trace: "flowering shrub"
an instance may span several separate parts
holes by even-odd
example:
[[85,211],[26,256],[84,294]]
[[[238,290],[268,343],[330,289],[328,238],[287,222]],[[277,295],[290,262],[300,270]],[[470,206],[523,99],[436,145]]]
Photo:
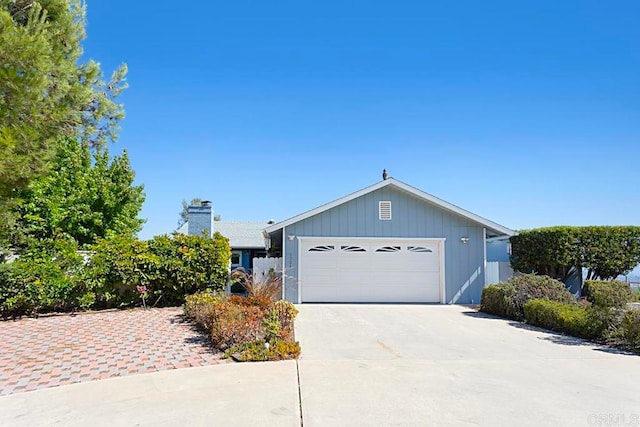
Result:
[[147,296],[147,287],[144,285],[140,285],[136,287],[142,301],[142,305],[146,310],[146,302],[145,300]]

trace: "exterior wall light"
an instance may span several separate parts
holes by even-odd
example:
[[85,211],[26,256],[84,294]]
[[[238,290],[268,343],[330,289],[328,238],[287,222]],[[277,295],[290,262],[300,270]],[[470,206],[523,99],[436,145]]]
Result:
[[469,238],[467,237],[461,237],[460,240],[462,244],[467,244],[469,242]]
[[287,237],[289,241],[293,241],[295,239],[295,235],[287,235]]

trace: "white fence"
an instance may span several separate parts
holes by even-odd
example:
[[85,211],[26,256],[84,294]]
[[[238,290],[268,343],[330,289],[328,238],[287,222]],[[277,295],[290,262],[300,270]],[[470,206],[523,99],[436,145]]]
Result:
[[253,273],[254,281],[262,283],[268,279],[270,274],[274,274],[278,276],[282,274],[282,258],[253,258]]
[[509,262],[487,262],[486,271],[486,278],[487,282],[486,285],[495,284],[505,281],[514,275],[514,272],[511,267]]

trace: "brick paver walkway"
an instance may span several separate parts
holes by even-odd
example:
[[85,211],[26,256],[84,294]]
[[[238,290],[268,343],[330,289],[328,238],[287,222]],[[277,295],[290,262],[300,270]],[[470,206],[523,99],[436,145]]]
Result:
[[164,370],[215,364],[223,362],[218,354],[209,346],[205,337],[184,320],[180,308],[116,311],[84,313],[73,316],[68,314],[14,321],[0,321],[0,396],[15,393],[75,383]]

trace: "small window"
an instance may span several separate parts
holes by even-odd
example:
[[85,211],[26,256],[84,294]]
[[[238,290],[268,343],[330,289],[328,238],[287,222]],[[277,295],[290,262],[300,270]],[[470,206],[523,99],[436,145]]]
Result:
[[366,249],[363,248],[358,246],[351,246],[345,245],[347,246],[341,246],[341,250],[347,252],[366,252]]
[[327,252],[332,251],[336,248],[332,245],[318,245],[320,246],[315,246],[309,249],[308,251],[311,252]]
[[382,220],[391,220],[392,218],[391,201],[379,201],[379,219]]
[[399,246],[384,246],[386,247],[381,247],[376,250],[376,252],[397,252],[401,250],[401,247]]
[[411,252],[425,253],[429,253],[434,252],[430,249],[425,247],[419,246],[409,246],[408,245],[407,250]]
[[231,256],[231,266],[233,267],[237,267],[241,266],[242,260],[242,252],[240,251],[232,251]]

